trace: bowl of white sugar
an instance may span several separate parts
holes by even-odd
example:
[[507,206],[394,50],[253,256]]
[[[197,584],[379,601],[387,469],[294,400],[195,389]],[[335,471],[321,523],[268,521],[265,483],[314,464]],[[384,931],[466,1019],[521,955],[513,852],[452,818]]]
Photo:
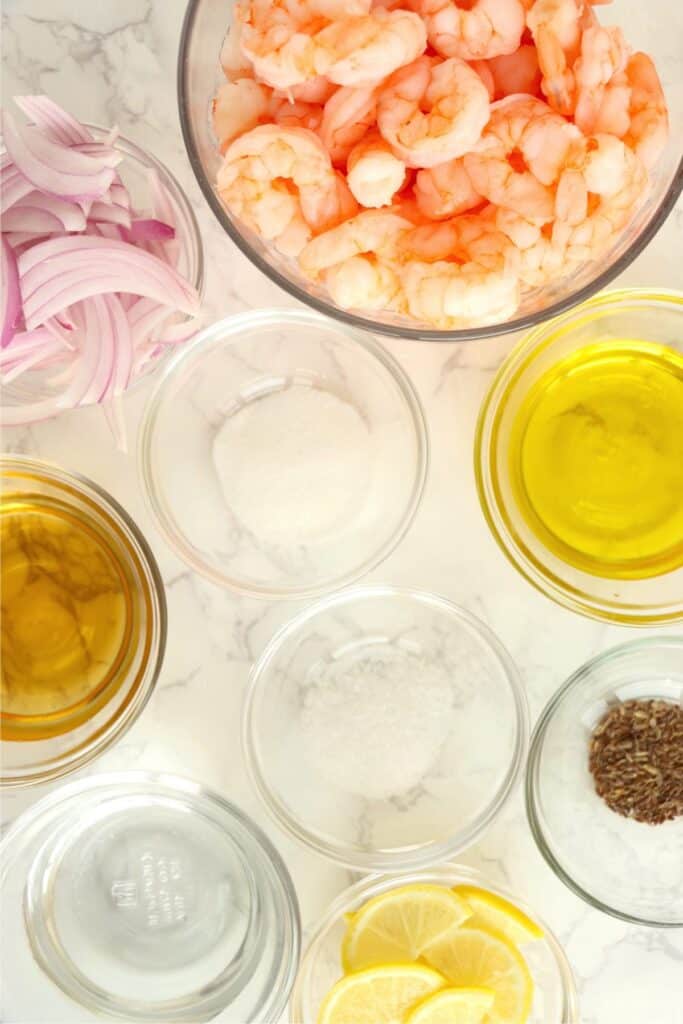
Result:
[[149,401],[141,431],[140,464],[144,490],[158,526],[178,555],[200,574],[241,594],[272,599],[320,595],[353,582],[377,565],[394,549],[411,523],[420,502],[427,469],[427,435],[419,399],[401,367],[378,342],[307,310],[265,310],[232,316],[205,329],[166,366]]
[[244,712],[243,737],[249,773],[264,803],[278,824],[308,847],[344,866],[363,871],[393,871],[419,869],[455,856],[477,841],[505,804],[519,778],[526,751],[528,730],[526,698],[516,668],[504,647],[484,623],[441,596],[398,588],[358,586],[319,600],[285,626],[270,642],[253,670]]

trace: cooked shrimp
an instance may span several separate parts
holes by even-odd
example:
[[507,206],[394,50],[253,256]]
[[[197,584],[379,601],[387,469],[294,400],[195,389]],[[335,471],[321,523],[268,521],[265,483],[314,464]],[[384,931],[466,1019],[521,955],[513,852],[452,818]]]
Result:
[[230,81],[234,81],[240,78],[253,77],[254,72],[251,62],[242,51],[242,24],[241,20],[236,20],[230,27],[223,40],[219,57],[219,61],[226,78]]
[[614,26],[603,27],[597,26],[584,31],[581,38],[581,52],[574,64],[573,70],[576,89],[576,99],[574,113],[574,121],[584,134],[591,134],[595,128],[605,95],[605,91],[611,80],[625,68],[630,52],[629,48],[621,30]]
[[377,102],[377,93],[373,87],[355,87],[347,86],[339,88],[325,104],[319,133],[335,165],[344,165],[352,149],[375,123]]
[[371,252],[351,257],[331,267],[323,272],[322,279],[335,303],[342,308],[352,308],[396,310],[399,304],[401,291],[400,282],[394,270]]
[[525,26],[525,10],[520,0],[476,0],[466,5],[456,0],[427,0],[424,7],[429,42],[438,53],[447,57],[458,57],[465,60],[485,59],[515,52],[519,46]]
[[478,74],[487,91],[490,101],[494,101],[496,89],[494,78],[490,66],[489,61],[485,60],[468,61],[470,67]]
[[365,210],[340,225],[313,238],[301,253],[299,261],[303,270],[311,276],[317,276],[320,272],[358,255],[373,254],[380,257],[395,250],[400,235],[413,226],[410,221],[388,210]]
[[630,125],[623,139],[634,151],[648,169],[652,169],[656,164],[667,142],[669,130],[667,105],[657,71],[650,57],[642,52],[635,52],[626,65],[626,76],[631,89],[629,108]]
[[234,213],[266,239],[278,239],[301,215],[310,225],[321,216],[321,192],[332,206],[337,201],[339,186],[328,155],[317,135],[305,129],[270,125],[256,127],[233,142],[227,150],[217,177],[218,192]]
[[275,92],[281,98],[286,98],[291,101],[323,105],[329,100],[338,87],[323,76],[318,75],[300,84],[293,86],[283,91]]
[[542,101],[527,96],[512,96],[493,104],[491,117],[477,150],[464,157],[465,169],[476,191],[496,205],[511,209],[530,220],[541,224],[551,220],[554,212],[554,198],[550,186],[561,173],[564,158],[579,130],[554,113]]
[[375,8],[366,17],[349,17],[335,22],[318,32],[315,38],[315,66],[318,73],[341,85],[367,86],[376,83],[397,69],[415,60],[426,49],[426,34],[423,20],[414,12],[401,10],[388,11],[383,8]]
[[317,132],[322,121],[323,107],[317,104],[300,101],[293,101],[280,97],[273,96],[269,105],[269,115],[276,124],[293,127],[300,127]]
[[484,199],[474,188],[465,169],[463,158],[456,158],[429,169],[423,169],[418,172],[414,188],[414,192],[418,207],[425,217],[436,220],[454,216],[472,209],[483,203]]
[[305,0],[241,0],[236,7],[236,16],[241,23],[240,38],[242,52],[252,63],[256,76],[274,88],[285,90],[315,77],[317,73],[314,64],[315,46],[312,36],[326,24],[326,19]]
[[516,272],[505,265],[505,260],[501,256],[495,268],[481,263],[476,257],[470,258],[470,254],[463,252],[463,262],[451,260],[437,260],[433,262],[414,261],[406,265],[399,274],[407,302],[409,312],[415,317],[441,329],[448,329],[499,322],[510,318],[519,306],[519,279]]
[[343,174],[335,170],[332,175],[332,180],[325,180],[320,187],[301,191],[300,199],[302,212],[305,219],[313,228],[316,233],[324,232],[355,216],[359,208]]
[[224,153],[228,145],[238,136],[264,122],[269,115],[270,89],[251,78],[241,78],[236,80],[223,83],[219,88],[212,102],[211,113],[213,130],[218,140],[221,153]]
[[553,227],[552,239],[566,249],[567,259],[576,264],[592,259],[600,254],[618,231],[628,222],[648,184],[647,172],[641,160],[621,141],[610,135],[594,135],[576,144],[558,185],[556,199],[557,215]]
[[390,205],[394,196],[403,186],[406,175],[406,166],[393,152],[388,144],[375,130],[365,135],[349,154],[347,165],[347,180],[349,188],[358,202],[365,207],[376,208]]
[[584,8],[584,0],[535,0],[527,14],[526,21],[535,42],[542,75],[541,88],[551,106],[564,115],[570,115],[573,111],[575,99],[575,83],[572,68],[574,61],[578,55],[581,36],[581,19]]
[[539,97],[541,86],[541,75],[536,48],[533,44],[522,44],[515,53],[493,58],[486,62],[494,84],[494,95],[492,99],[499,99],[514,94],[525,94]]
[[427,224],[408,231],[399,238],[395,253],[390,257],[398,270],[410,313],[437,326],[453,327],[510,316],[519,303],[519,289],[516,271],[516,250],[504,236],[478,216],[463,216],[438,224]]
[[380,132],[406,164],[413,167],[431,167],[464,154],[477,142],[489,117],[490,108],[487,91],[477,73],[463,61],[455,58],[439,62],[429,57],[422,57],[394,73],[380,91],[377,112],[377,121]]

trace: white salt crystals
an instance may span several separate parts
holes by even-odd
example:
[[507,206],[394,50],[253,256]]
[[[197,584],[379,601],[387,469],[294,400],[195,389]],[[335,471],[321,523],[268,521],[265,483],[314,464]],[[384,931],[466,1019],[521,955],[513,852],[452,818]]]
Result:
[[236,409],[223,423],[214,438],[212,455],[217,475],[226,503],[238,521],[259,540],[286,545],[313,543],[339,531],[364,500],[371,476],[371,461],[366,424],[354,406],[331,392],[317,387],[293,385],[282,390],[264,393]]
[[314,770],[340,791],[374,800],[384,800],[413,789],[433,770],[452,723],[453,698],[452,681],[445,666],[422,655],[393,647],[382,647],[358,660],[346,658],[319,663],[316,676],[307,679],[303,698],[302,727],[307,756]]

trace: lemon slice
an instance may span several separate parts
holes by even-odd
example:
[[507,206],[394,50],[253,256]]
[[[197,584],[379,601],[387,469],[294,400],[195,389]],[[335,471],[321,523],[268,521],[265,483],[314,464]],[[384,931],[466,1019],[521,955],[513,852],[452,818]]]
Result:
[[445,980],[436,970],[418,964],[395,964],[369,968],[343,977],[328,993],[319,1011],[318,1024],[403,1024],[405,1015],[413,1006],[445,985]]
[[528,1017],[533,995],[533,982],[524,958],[513,944],[502,935],[467,925],[453,931],[438,942],[431,945],[425,953],[427,962],[445,976],[451,986],[482,987],[490,989],[495,995],[494,1004],[488,1012],[487,1024],[524,1024]]
[[427,946],[449,934],[471,916],[471,911],[465,901],[451,890],[439,885],[413,884],[394,889],[373,898],[351,917],[342,946],[342,961],[345,971],[354,971],[377,964],[414,962],[422,955]]
[[485,988],[468,987],[470,988],[446,988],[438,991],[417,1005],[406,1017],[405,1024],[481,1024],[495,1002],[495,992]]
[[468,926],[494,930],[516,944],[521,944],[543,938],[543,930],[516,906],[503,898],[487,890],[475,886],[461,885],[455,887],[453,891],[468,903],[474,915],[468,921]]

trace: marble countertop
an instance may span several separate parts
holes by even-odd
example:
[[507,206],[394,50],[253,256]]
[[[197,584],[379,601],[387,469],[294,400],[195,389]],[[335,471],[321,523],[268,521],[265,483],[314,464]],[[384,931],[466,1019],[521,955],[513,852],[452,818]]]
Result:
[[[116,450],[99,409],[82,409],[33,427],[4,432],[2,449],[43,456],[89,476],[110,491],[138,521],[156,553],[167,588],[170,628],[165,663],[156,693],[138,723],[114,749],[99,760],[92,771],[140,768],[167,770],[195,778],[227,795],[266,828],[285,858],[298,889],[304,925],[308,930],[351,876],[301,848],[272,826],[246,778],[238,737],[241,702],[250,666],[277,627],[289,618],[300,605],[259,603],[235,596],[198,577],[176,559],[149,520],[139,488],[134,457]],[[369,577],[369,581],[412,585],[444,594],[483,618],[501,638],[522,671],[534,719],[552,693],[583,661],[616,643],[648,633],[594,623],[555,606],[527,585],[506,562],[489,535],[475,493],[470,456],[477,411],[492,374],[513,341],[508,337],[458,346],[387,342],[413,379],[425,405],[432,442],[432,465],[423,504],[409,533],[397,551]],[[44,91],[86,121],[120,125],[122,132],[157,155],[177,176],[195,208],[204,240],[208,267],[207,318],[214,319],[242,309],[294,304],[240,254],[222,231],[202,198],[185,155],[176,110],[175,63],[184,0],[3,0],[3,97]],[[594,911],[572,895],[554,876],[534,847],[518,792],[484,838],[460,859],[498,879],[533,905],[553,927],[567,951],[579,988],[582,1024],[682,1024],[683,1015],[683,932],[636,928]],[[621,279],[621,283],[680,287],[680,263],[671,254],[683,252],[683,209],[679,208]],[[147,396],[144,386],[126,401],[127,422],[132,437]],[[36,790],[3,799],[5,821],[41,794]]]

